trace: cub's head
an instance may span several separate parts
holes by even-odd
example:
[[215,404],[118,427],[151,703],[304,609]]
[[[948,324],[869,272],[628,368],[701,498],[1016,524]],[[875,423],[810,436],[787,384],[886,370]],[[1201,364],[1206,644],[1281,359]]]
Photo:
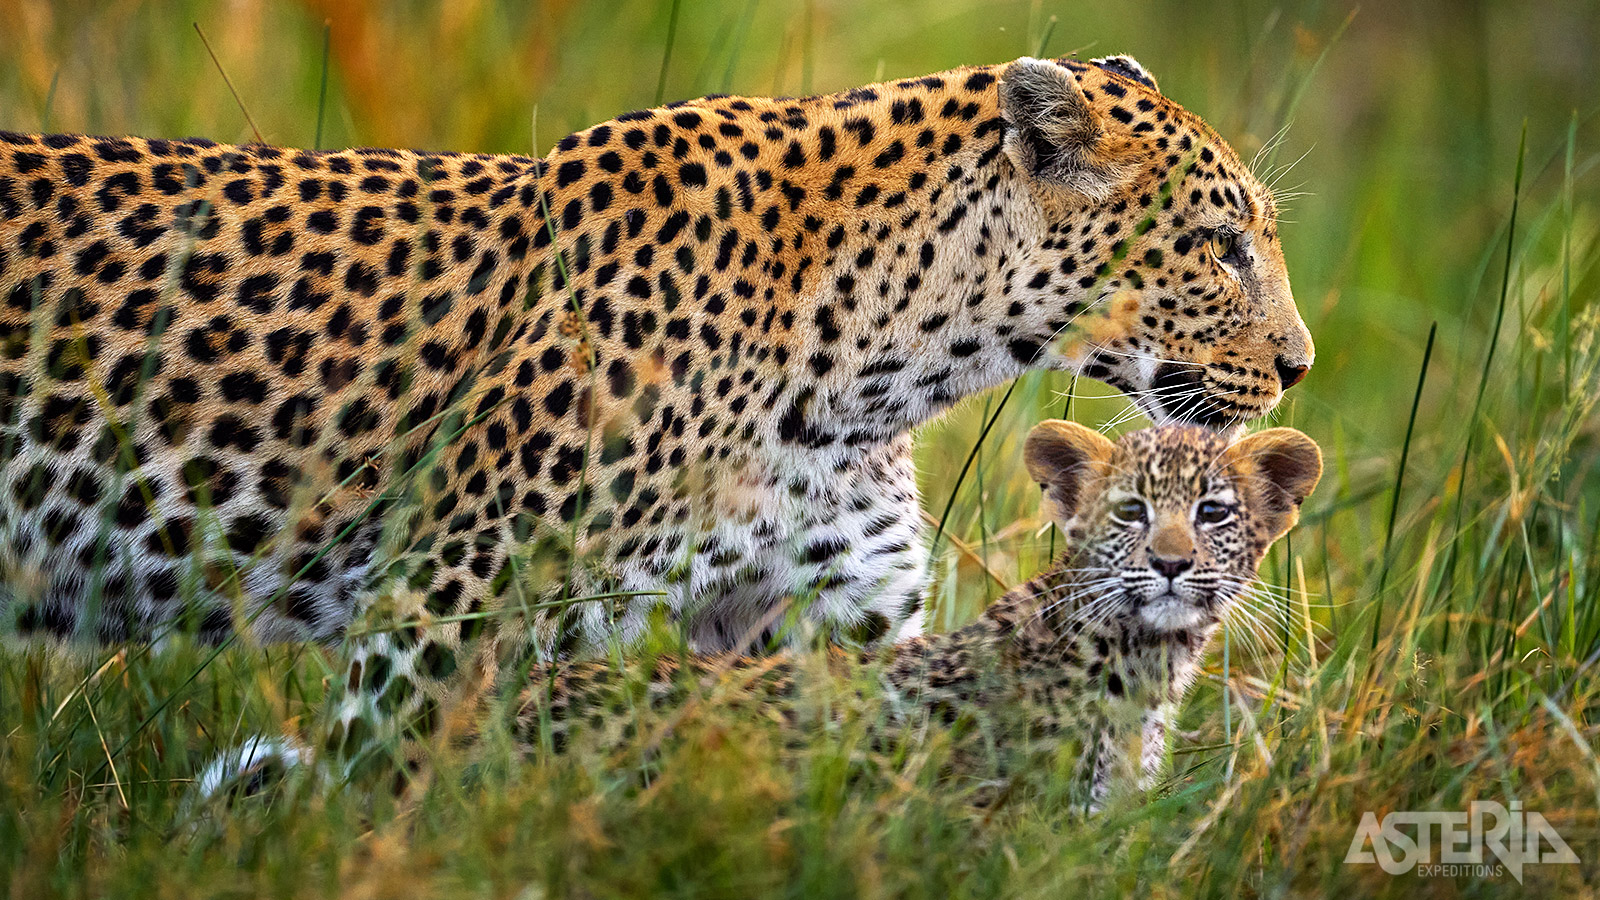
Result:
[[1268,413],[1312,365],[1312,339],[1296,309],[1278,239],[1276,202],[1214,130],[1160,93],[1153,77],[1128,56],[1093,61],[1019,59],[1002,69],[998,97],[1007,127],[1002,148],[1026,187],[1029,215],[1018,216],[1024,250],[1013,284],[1041,315],[1032,338],[1042,343],[1063,336],[1054,361],[1125,391],[1158,423],[1197,423],[1220,429]]
[[1089,579],[1105,584],[1122,605],[1111,612],[1137,617],[1155,631],[1201,630],[1217,623],[1229,605],[1253,579],[1266,550],[1297,521],[1301,503],[1318,482],[1323,467],[1319,447],[1294,428],[1272,428],[1233,442],[1199,427],[1166,426],[1130,433],[1115,443],[1077,423],[1055,420],[1036,425],[1024,445],[1028,472],[1045,490],[1046,511],[1063,528],[1075,558],[1072,565],[1084,568]]

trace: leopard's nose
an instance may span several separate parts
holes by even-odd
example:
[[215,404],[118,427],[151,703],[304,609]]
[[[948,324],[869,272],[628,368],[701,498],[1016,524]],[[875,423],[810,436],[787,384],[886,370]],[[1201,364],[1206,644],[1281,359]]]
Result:
[[1152,556],[1149,560],[1150,567],[1170,580],[1176,578],[1184,572],[1190,569],[1193,565],[1192,559],[1186,558],[1164,558],[1157,556]]
[[1294,362],[1280,356],[1275,361],[1277,371],[1283,390],[1287,390],[1303,380],[1309,369],[1309,365]]

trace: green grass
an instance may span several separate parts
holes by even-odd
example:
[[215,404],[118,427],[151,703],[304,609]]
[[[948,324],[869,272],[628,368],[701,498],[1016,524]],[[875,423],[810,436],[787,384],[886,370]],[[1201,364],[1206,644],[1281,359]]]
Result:
[[[223,816],[185,808],[187,782],[215,749],[298,725],[315,711],[331,665],[316,647],[86,649],[65,660],[25,646],[0,649],[0,870],[12,896],[981,896],[1498,895],[1518,887],[1511,879],[1393,877],[1342,861],[1363,811],[1464,810],[1471,799],[1517,800],[1546,816],[1579,855],[1580,866],[1530,866],[1526,890],[1543,896],[1589,894],[1600,877],[1600,427],[1600,215],[1596,117],[1600,64],[1583,36],[1600,32],[1600,14],[1549,4],[1462,7],[1441,3],[1351,12],[1339,4],[1046,3],[845,2],[372,5],[261,0],[151,4],[120,1],[0,4],[0,126],[248,140],[255,123],[270,142],[530,152],[535,109],[541,141],[631,108],[713,90],[798,93],[1039,52],[1132,52],[1158,75],[1166,92],[1208,118],[1248,158],[1293,118],[1282,144],[1263,154],[1263,170],[1304,157],[1279,183],[1300,191],[1282,231],[1298,299],[1319,347],[1317,366],[1277,415],[1324,445],[1328,470],[1300,525],[1262,567],[1269,594],[1254,625],[1231,629],[1187,707],[1171,785],[1147,806],[1085,822],[1066,811],[1062,781],[1045,772],[996,810],[974,811],[965,788],[936,778],[946,745],[937,732],[893,755],[872,749],[852,724],[811,730],[792,754],[769,724],[706,699],[682,711],[671,741],[648,748],[668,718],[641,712],[641,744],[611,756],[583,752],[525,761],[493,727],[478,754],[439,758],[429,787],[400,807],[303,781]],[[1044,563],[1055,544],[1020,464],[1020,441],[1034,421],[1063,414],[1072,385],[1065,376],[1031,376],[965,404],[918,435],[925,508],[940,522],[934,626],[952,627]],[[1098,424],[1123,409],[1097,385],[1077,382],[1072,417]],[[240,103],[195,34],[199,21]]]

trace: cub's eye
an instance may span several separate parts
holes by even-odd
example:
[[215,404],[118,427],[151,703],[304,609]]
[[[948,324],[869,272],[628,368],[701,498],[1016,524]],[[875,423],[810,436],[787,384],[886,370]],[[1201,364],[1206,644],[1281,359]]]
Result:
[[1114,519],[1125,524],[1141,524],[1147,520],[1147,507],[1143,501],[1135,498],[1129,498],[1118,502],[1112,508],[1111,512]]
[[1218,524],[1226,521],[1234,516],[1234,510],[1232,506],[1216,501],[1207,500],[1201,502],[1196,509],[1196,521],[1205,524]]
[[1239,237],[1235,232],[1219,229],[1212,232],[1209,241],[1209,247],[1210,251],[1216,259],[1230,262],[1236,259]]

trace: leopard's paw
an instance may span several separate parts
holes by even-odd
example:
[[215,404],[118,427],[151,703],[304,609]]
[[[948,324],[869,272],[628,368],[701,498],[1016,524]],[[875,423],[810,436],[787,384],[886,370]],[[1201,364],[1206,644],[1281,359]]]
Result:
[[221,797],[238,798],[258,795],[267,792],[285,780],[291,772],[310,765],[313,759],[311,750],[287,739],[255,735],[237,747],[223,752],[204,769],[194,783],[195,800],[204,803]]

